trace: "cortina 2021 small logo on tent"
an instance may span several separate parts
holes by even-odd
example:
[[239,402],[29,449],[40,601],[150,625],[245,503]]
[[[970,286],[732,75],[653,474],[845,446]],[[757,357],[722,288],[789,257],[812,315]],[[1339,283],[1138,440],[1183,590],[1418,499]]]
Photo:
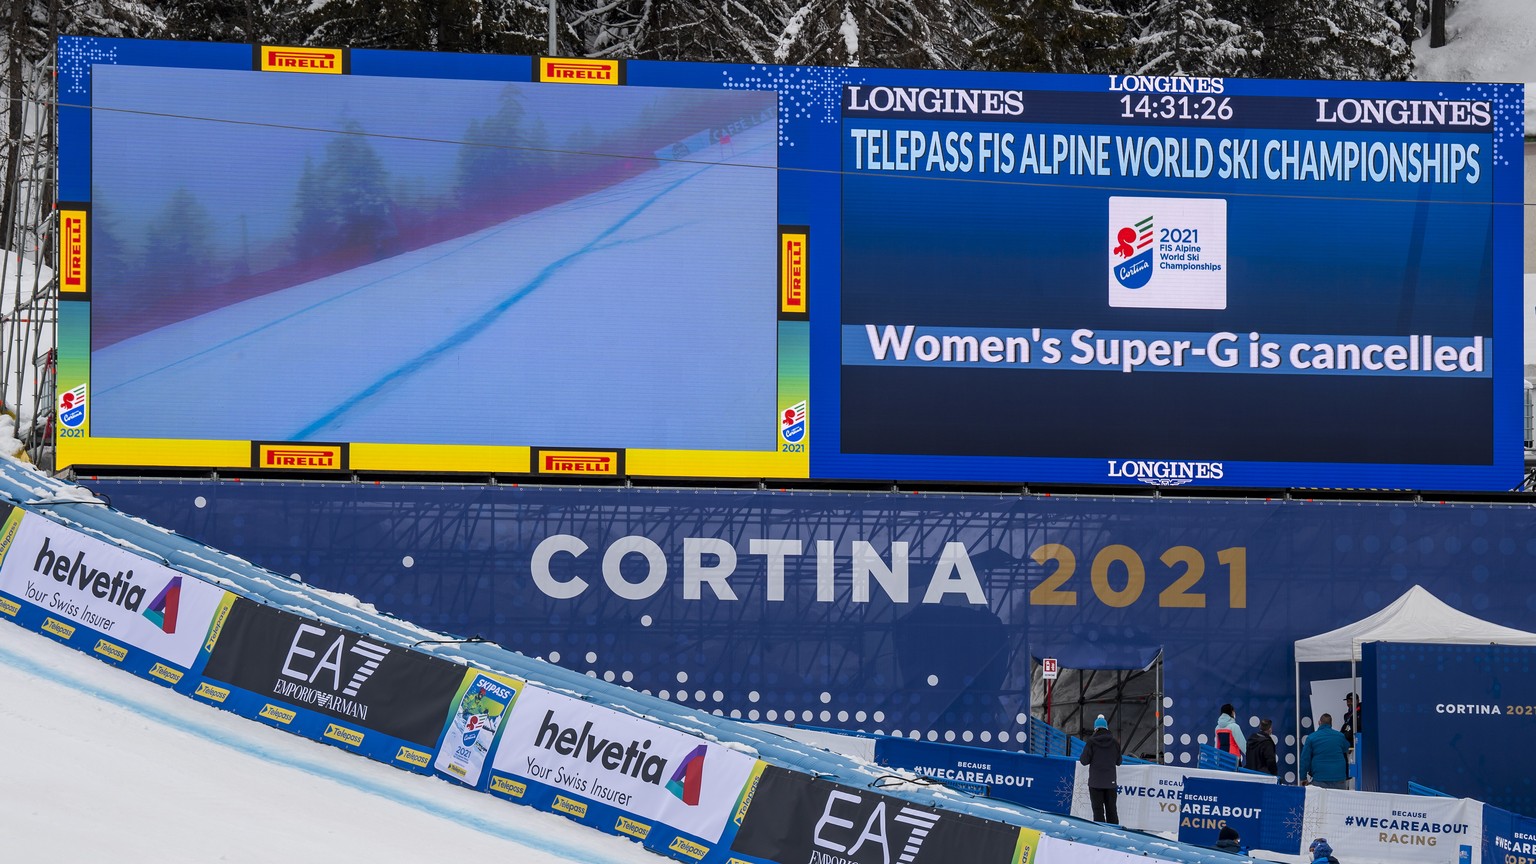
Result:
[[781,420],[781,435],[786,443],[799,443],[806,435],[807,401],[801,401],[784,410]]
[[1114,276],[1120,285],[1128,289],[1138,289],[1147,285],[1155,268],[1154,217],[1150,215],[1132,225],[1126,225],[1117,230],[1111,253],[1111,265]]

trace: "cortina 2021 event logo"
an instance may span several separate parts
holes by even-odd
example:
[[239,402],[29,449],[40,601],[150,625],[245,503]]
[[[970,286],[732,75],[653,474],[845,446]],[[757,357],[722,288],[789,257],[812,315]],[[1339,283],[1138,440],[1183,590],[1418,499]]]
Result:
[[801,401],[784,410],[781,420],[781,435],[786,443],[798,443],[806,436],[807,401]]
[[62,425],[71,429],[79,428],[84,423],[86,407],[86,384],[81,385],[60,395],[60,403],[59,420]]
[[682,761],[667,783],[666,788],[675,796],[689,806],[695,806],[699,804],[702,785],[703,769],[707,746],[700,743]]
[[1140,289],[1149,282],[1155,266],[1154,227],[1154,216],[1148,215],[1133,225],[1122,226],[1116,232],[1112,253],[1112,271],[1115,279],[1127,289]]

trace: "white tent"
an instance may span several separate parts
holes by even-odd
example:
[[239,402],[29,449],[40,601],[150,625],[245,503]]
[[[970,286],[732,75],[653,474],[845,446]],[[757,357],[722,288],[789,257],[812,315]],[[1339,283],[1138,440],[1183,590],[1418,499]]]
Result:
[[1355,693],[1359,690],[1356,666],[1362,658],[1362,644],[1369,642],[1467,644],[1536,645],[1536,634],[1488,622],[1449,606],[1421,586],[1415,585],[1387,607],[1363,619],[1324,633],[1295,641],[1295,693],[1298,742],[1301,738],[1300,664],[1314,662],[1350,662]]
[[1337,661],[1358,663],[1362,658],[1361,645],[1368,642],[1536,645],[1536,634],[1488,622],[1450,607],[1422,587],[1415,585],[1390,605],[1363,619],[1328,632],[1295,641],[1296,663]]

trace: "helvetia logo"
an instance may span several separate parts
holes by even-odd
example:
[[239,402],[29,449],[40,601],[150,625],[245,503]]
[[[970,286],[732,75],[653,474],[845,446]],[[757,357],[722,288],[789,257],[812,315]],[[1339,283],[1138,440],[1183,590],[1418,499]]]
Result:
[[172,578],[151,602],[149,607],[142,614],[168,635],[175,634],[182,581],[180,575]]
[[86,401],[87,385],[82,383],[78,386],[61,394],[59,398],[59,420],[62,425],[71,429],[80,428],[84,423],[86,412]]
[[704,762],[708,746],[700,744],[685,757],[666,785],[668,791],[689,806],[698,806],[700,798]]
[[1116,231],[1111,251],[1111,266],[1115,279],[1124,287],[1130,289],[1140,289],[1149,282],[1155,268],[1155,250],[1153,245],[1154,227],[1154,217],[1149,215],[1131,225],[1122,226]]
[[[149,590],[134,583],[134,572],[130,569],[111,573],[93,568],[87,561],[82,550],[72,556],[65,550],[54,551],[49,537],[45,535],[34,562],[34,571],[72,588],[89,598],[100,599],[131,612],[140,612]],[[179,607],[181,576],[171,578],[142,614],[167,634],[174,634]],[[52,607],[89,625],[98,627],[109,620],[91,611],[89,604],[82,607],[70,600],[54,599]]]
[[627,745],[620,741],[607,739],[593,732],[594,723],[588,720],[579,731],[573,727],[562,728],[557,720],[553,709],[549,709],[536,734],[534,746],[549,750],[564,756],[577,758],[610,771],[614,771],[653,785],[661,785],[667,763],[667,759],[649,752],[652,743],[651,739],[631,740]]

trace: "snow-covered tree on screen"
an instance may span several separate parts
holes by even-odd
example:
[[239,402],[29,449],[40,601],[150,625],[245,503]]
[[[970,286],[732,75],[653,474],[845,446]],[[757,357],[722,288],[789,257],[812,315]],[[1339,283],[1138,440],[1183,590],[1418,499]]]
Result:
[[772,61],[789,64],[910,67],[915,68],[965,68],[972,38],[984,29],[988,20],[976,5],[931,0],[813,0],[793,6],[778,31],[772,54]]
[[303,26],[302,17],[309,3],[297,0],[172,0],[159,5],[166,32],[176,34],[175,38],[192,40],[253,42],[273,44],[303,44],[307,34]]
[[1233,10],[1218,7],[1216,0],[1152,0],[1146,11],[1146,22],[1135,42],[1134,72],[1141,74],[1223,77],[1241,73],[1250,67],[1262,49],[1262,39],[1234,19]]
[[977,6],[990,16],[991,26],[979,35],[974,44],[975,67],[993,70],[1076,73],[1124,73],[1130,70],[1134,57],[1133,22],[1122,10],[1107,0],[977,0]]
[[308,35],[303,44],[316,45],[478,53],[492,52],[529,54],[542,52],[546,30],[546,5],[522,0],[315,0],[306,4],[301,24]]

